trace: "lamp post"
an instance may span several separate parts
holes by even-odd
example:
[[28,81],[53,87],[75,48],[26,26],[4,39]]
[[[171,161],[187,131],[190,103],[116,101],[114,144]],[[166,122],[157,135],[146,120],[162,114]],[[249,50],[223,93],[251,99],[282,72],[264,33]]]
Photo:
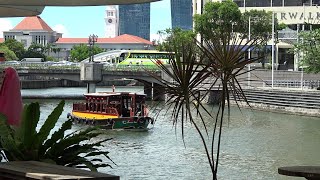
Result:
[[[248,41],[251,41],[251,16],[249,16],[249,20],[248,24],[249,22],[248,33],[249,33],[248,36]],[[249,63],[248,65],[248,88],[250,88],[251,72],[250,74],[251,69],[251,65]],[[251,50],[249,47],[248,52],[248,58],[250,61],[251,57]]]
[[97,42],[98,36],[93,34],[91,35],[89,35],[89,39],[88,40],[90,51],[89,62],[93,62],[94,58],[93,50],[95,42]]
[[[248,25],[248,41],[251,41],[251,16],[249,16]],[[251,74],[251,64],[248,64],[248,88],[250,88]],[[251,48],[249,48],[248,51],[248,58],[250,61],[251,57]],[[258,17],[253,17],[255,22],[256,19],[257,20]]]
[[271,62],[272,68],[272,78],[271,76],[272,80],[272,86],[271,86],[273,90],[274,84],[274,50],[275,50],[274,46],[275,40],[273,39],[275,39],[274,35],[275,31],[275,21],[274,23],[275,19],[275,14],[276,13],[272,12],[272,64]]

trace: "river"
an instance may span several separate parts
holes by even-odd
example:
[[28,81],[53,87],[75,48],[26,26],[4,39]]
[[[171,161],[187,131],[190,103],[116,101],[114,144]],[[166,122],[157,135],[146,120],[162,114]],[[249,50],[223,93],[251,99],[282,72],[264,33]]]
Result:
[[[277,168],[282,166],[305,165],[320,165],[319,153],[320,145],[320,118],[312,117],[307,117],[244,109],[240,112],[237,108],[232,108],[230,122],[225,122],[222,136],[222,150],[218,174],[220,180],[232,180],[237,179],[249,180],[253,179],[270,180],[278,179],[283,180],[292,178],[277,174]],[[105,131],[105,135],[114,139],[105,143],[105,149],[110,152],[109,156],[118,165],[113,165],[113,168],[104,168],[99,170],[102,172],[120,176],[122,180],[160,180],[164,179],[185,180],[206,180],[212,178],[202,144],[197,134],[192,126],[188,122],[185,126],[185,147],[181,137],[181,125],[177,127],[176,132],[169,115],[161,111],[152,130],[145,132],[117,131]],[[85,92],[85,88],[50,88],[52,89],[30,90],[22,90],[22,94],[38,94],[49,96],[52,94],[81,94]],[[32,101],[39,101],[41,106],[41,119],[43,122],[60,100],[45,100],[24,100],[25,104]],[[58,125],[65,121],[67,113],[71,111],[72,107],[72,100],[67,100],[62,116],[60,117]],[[116,87],[116,91],[128,91],[143,92],[143,87]],[[153,112],[157,112],[164,107],[163,102],[157,105],[153,102],[149,102],[150,106],[155,107]],[[97,91],[111,91],[111,87],[105,88],[98,88]],[[74,128],[80,128],[79,125],[74,125]],[[211,122],[208,117],[206,122]]]

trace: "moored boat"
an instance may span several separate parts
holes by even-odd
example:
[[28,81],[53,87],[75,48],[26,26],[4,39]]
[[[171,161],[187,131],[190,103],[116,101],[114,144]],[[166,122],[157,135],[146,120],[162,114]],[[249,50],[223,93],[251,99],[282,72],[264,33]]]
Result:
[[106,129],[119,129],[142,130],[148,130],[148,126],[154,122],[153,118],[149,117],[149,111],[146,105],[146,96],[147,95],[143,94],[124,92],[100,92],[96,93],[92,93],[84,94],[85,98],[85,102],[73,103],[73,108],[72,112],[68,114],[68,119],[72,119],[76,123],[86,124],[93,125],[97,125],[101,126]]

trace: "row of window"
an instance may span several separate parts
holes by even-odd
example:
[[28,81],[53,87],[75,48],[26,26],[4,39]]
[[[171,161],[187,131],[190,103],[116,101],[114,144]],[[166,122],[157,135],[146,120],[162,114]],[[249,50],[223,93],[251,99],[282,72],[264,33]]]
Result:
[[270,0],[266,1],[256,0],[232,0],[240,7],[262,7],[281,6],[304,6],[302,5],[309,6],[313,6],[320,5],[320,0]]
[[147,53],[149,54],[137,53],[131,53],[129,57],[130,58],[140,58],[155,59],[169,59],[170,57],[170,55],[168,54],[151,54]]
[[15,39],[15,36],[13,35],[5,35],[4,38],[6,40],[11,39]]
[[44,45],[47,43],[46,36],[42,35],[41,36],[37,36],[33,37],[36,39],[34,39],[35,41],[33,42]]

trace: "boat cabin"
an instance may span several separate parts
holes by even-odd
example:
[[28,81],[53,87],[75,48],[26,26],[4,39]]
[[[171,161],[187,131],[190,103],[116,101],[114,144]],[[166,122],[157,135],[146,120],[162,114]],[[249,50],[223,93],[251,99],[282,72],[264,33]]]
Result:
[[146,99],[146,94],[141,94],[125,92],[121,92],[117,93],[113,92],[99,92],[97,93],[91,93],[85,94],[85,103],[73,103],[73,111],[79,112],[83,112],[94,113],[99,114],[114,115],[118,117],[126,117],[143,116],[147,116],[145,101]]

